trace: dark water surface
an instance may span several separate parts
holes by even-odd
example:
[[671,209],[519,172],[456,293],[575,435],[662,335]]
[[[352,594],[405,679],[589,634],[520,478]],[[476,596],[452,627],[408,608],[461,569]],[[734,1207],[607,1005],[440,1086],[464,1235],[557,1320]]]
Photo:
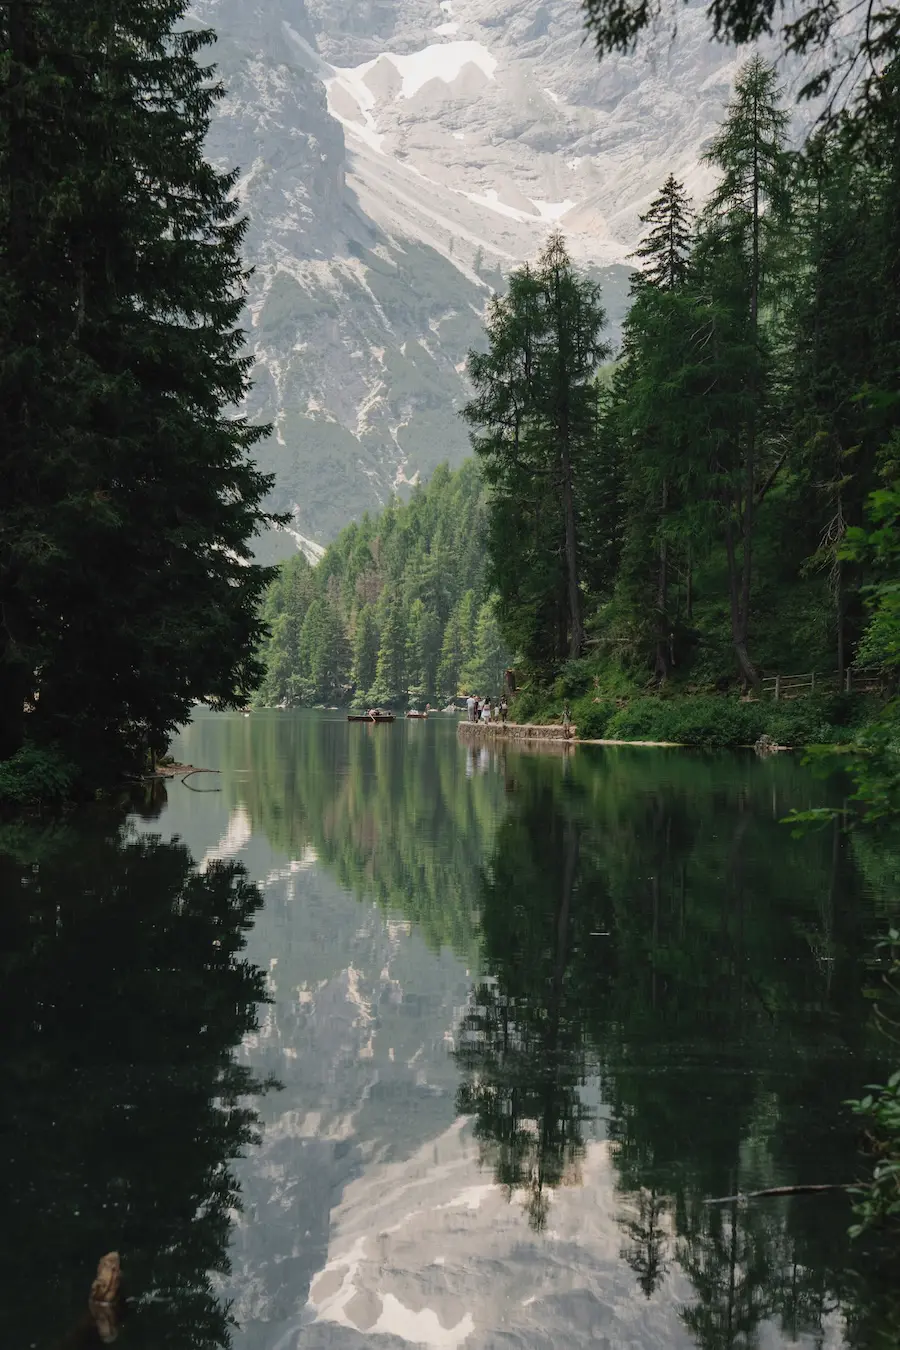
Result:
[[398,1350],[402,1347],[539,1350],[876,1346],[885,1321],[879,1289],[845,1236],[850,1210],[841,1194],[710,1205],[706,1200],[775,1185],[852,1181],[862,1171],[856,1125],[840,1103],[885,1070],[871,1015],[871,947],[894,912],[885,857],[833,828],[796,841],[779,821],[789,808],[821,804],[826,788],[793,759],[593,747],[543,753],[467,751],[449,719],[369,728],[334,714],[199,715],[173,748],[181,760],[222,771],[171,784],[129,817],[108,813],[0,832],[2,1067],[0,1110],[0,1286],[6,1347],[95,1347],[102,1343],[85,1305],[97,1258],[119,1249],[130,1296],[118,1343],[148,1350]]

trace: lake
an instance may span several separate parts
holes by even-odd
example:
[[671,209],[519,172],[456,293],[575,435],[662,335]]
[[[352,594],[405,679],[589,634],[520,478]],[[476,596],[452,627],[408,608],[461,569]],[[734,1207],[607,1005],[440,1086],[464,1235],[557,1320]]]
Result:
[[885,1326],[885,1292],[846,1235],[850,1206],[842,1192],[745,1201],[726,1198],[774,1186],[852,1182],[864,1173],[858,1125],[843,1103],[890,1066],[872,1018],[873,947],[896,912],[893,867],[878,850],[830,825],[796,840],[781,822],[788,809],[822,804],[829,790],[795,758],[587,746],[472,749],[458,742],[453,718],[371,727],[332,713],[198,714],[172,747],[180,761],[220,771],[157,786],[126,812],[108,808],[0,833],[3,1100],[0,1109],[1,1281],[9,1347],[98,1346],[103,1339],[84,1311],[98,1258],[118,1249],[128,1298],[119,1340],[147,1350],[399,1350],[413,1346],[502,1350],[875,1346]]

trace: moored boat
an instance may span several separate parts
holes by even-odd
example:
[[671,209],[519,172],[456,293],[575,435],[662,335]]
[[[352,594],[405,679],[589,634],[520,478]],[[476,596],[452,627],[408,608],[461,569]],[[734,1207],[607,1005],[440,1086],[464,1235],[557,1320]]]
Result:
[[391,712],[379,709],[375,709],[362,714],[348,714],[348,721],[353,722],[393,722],[396,716]]
[[411,710],[406,712],[405,716],[407,719],[418,720],[426,720],[429,713],[422,711]]

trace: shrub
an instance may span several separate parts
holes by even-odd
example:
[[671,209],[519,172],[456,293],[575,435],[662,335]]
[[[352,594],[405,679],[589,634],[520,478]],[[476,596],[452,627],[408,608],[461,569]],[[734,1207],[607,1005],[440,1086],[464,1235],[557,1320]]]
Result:
[[609,724],[617,710],[614,702],[610,700],[596,701],[594,695],[586,695],[572,704],[572,719],[576,726],[579,738],[600,739],[606,737]]
[[760,704],[742,703],[735,699],[705,696],[682,699],[644,698],[635,700],[612,717],[607,728],[608,736],[615,739],[669,741],[693,746],[720,747],[753,744],[764,730]]
[[611,717],[605,734],[612,739],[668,741],[691,746],[719,748],[753,745],[764,733],[779,744],[794,747],[838,742],[847,738],[848,730],[844,719],[860,716],[859,707],[836,696],[818,699],[808,698],[776,703],[768,701],[743,702],[733,697],[700,695],[680,698],[652,697],[637,699]]
[[59,804],[70,797],[76,777],[75,768],[66,761],[55,746],[41,747],[26,745],[11,758],[0,763],[0,805],[9,805],[20,808]]
[[509,709],[510,720],[523,724],[533,721],[546,706],[548,698],[547,691],[534,688],[527,688],[517,693]]

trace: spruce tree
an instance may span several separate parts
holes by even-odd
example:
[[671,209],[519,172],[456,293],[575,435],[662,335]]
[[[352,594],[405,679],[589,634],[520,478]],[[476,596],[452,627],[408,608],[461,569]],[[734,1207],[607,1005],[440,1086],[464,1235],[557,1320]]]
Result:
[[[640,655],[647,639],[652,643],[655,673],[660,681],[667,677],[672,657],[673,616],[670,612],[673,525],[684,496],[680,489],[689,462],[683,413],[673,396],[690,338],[690,317],[686,297],[690,274],[692,212],[682,185],[670,175],[641,221],[648,228],[635,254],[643,266],[632,278],[633,303],[625,324],[624,365],[614,380],[603,442],[617,442],[623,477],[621,508],[626,517],[618,582],[618,611],[628,613],[628,645]],[[634,615],[642,632],[636,632],[630,616]]]
[[374,606],[364,605],[357,614],[352,646],[353,658],[351,673],[351,683],[356,690],[362,692],[367,691],[374,683],[377,665],[379,642],[378,626]]
[[[247,390],[249,364],[238,325],[246,283],[239,250],[246,227],[230,194],[237,172],[219,173],[202,156],[211,110],[223,91],[198,59],[213,35],[184,28],[187,0],[139,0],[125,8],[104,0],[74,6],[59,0],[15,0],[0,11],[4,72],[0,101],[0,206],[6,243],[0,273],[0,469],[6,494],[0,532],[0,593],[6,618],[0,633],[0,754],[13,754],[24,738],[57,743],[93,777],[136,762],[147,747],[159,748],[196,698],[232,707],[245,701],[262,672],[255,653],[262,632],[258,604],[268,573],[251,562],[251,538],[267,521],[261,505],[271,482],[254,467],[249,450],[266,430],[235,415]],[[34,710],[22,718],[23,695]]]
[[758,685],[759,676],[748,649],[752,594],[753,542],[757,496],[769,467],[765,461],[772,403],[772,348],[769,319],[779,300],[790,207],[785,146],[787,115],[781,106],[774,69],[755,56],[739,72],[728,114],[705,159],[722,175],[705,209],[694,259],[695,279],[704,315],[694,346],[694,376],[708,377],[706,451],[709,484],[726,550],[733,649],[745,683]]
[[469,370],[477,395],[463,411],[474,431],[472,444],[483,462],[486,479],[493,489],[489,536],[492,578],[500,594],[499,614],[508,642],[536,664],[545,668],[582,652],[584,641],[582,582],[579,542],[585,505],[583,467],[593,454],[598,424],[595,373],[610,350],[601,337],[605,319],[598,287],[576,273],[559,233],[552,236],[534,267],[527,266],[511,274],[507,296],[494,299],[487,316],[488,353],[470,353]]
[[640,261],[640,269],[632,278],[633,291],[647,283],[661,291],[674,291],[684,287],[689,275],[689,259],[693,232],[691,206],[683,185],[670,174],[645,214],[640,216],[640,223],[647,227],[635,254]]

